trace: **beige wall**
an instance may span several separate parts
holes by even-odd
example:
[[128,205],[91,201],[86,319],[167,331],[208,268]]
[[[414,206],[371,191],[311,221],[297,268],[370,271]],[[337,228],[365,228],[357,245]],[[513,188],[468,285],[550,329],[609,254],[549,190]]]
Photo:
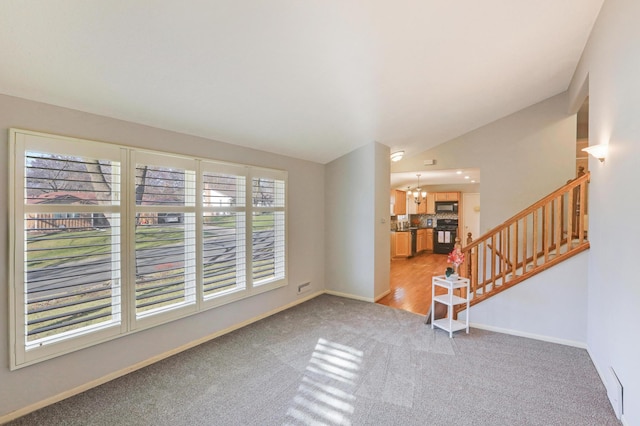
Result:
[[390,288],[390,227],[389,223],[390,165],[390,152],[389,147],[376,142],[375,147],[374,169],[375,191],[374,209],[375,213],[372,224],[375,234],[374,249],[375,265],[373,297],[377,300],[387,294]]
[[389,148],[375,142],[366,145],[326,165],[325,181],[326,195],[325,205],[326,211],[326,288],[331,293],[368,301],[372,301],[389,288],[389,246],[390,242],[389,227]]
[[400,172],[423,169],[423,159],[436,159],[437,164],[429,169],[480,168],[480,192],[483,206],[481,217],[481,232],[485,232],[564,184],[575,175],[576,116],[567,112],[567,94],[564,93],[541,102],[414,156],[408,158],[392,165],[391,172]]
[[607,387],[613,389],[609,366],[614,369],[624,389],[624,422],[629,425],[640,425],[640,368],[637,363],[640,358],[640,326],[638,313],[640,309],[640,287],[637,268],[640,234],[638,183],[638,172],[640,168],[640,15],[640,2],[636,0],[605,0],[570,87],[571,103],[576,110],[588,93],[590,102],[589,131],[591,145],[605,143],[609,145],[609,154],[604,164],[590,158],[591,181],[590,192],[589,237],[591,244],[588,272],[588,342],[589,352]]
[[[7,284],[12,281],[5,275],[0,286],[0,352],[0,417],[14,411],[42,401],[198,339],[280,308],[301,299],[296,293],[297,285],[310,280],[312,290],[304,296],[324,290],[324,166],[318,164],[253,150],[104,117],[0,95],[0,151],[0,170],[8,171],[7,156],[8,127],[14,127],[165,151],[287,170],[289,174],[289,285],[281,288],[160,326],[14,371],[9,371],[8,300]],[[0,212],[0,241],[8,241],[8,176],[4,171],[0,176],[0,204],[4,206]],[[5,274],[8,269],[8,246],[0,243],[0,268]]]

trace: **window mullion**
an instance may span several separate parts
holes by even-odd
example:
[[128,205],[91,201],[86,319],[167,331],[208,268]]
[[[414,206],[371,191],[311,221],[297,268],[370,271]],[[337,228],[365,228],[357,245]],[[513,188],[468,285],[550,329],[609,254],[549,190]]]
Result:
[[15,140],[15,144],[9,143],[9,158],[14,184],[9,186],[9,195],[14,207],[10,211],[10,222],[9,237],[11,246],[16,248],[9,251],[10,259],[10,279],[13,279],[13,285],[9,289],[10,301],[9,305],[10,317],[14,322],[14,326],[10,331],[11,346],[16,350],[10,350],[11,367],[21,364],[25,361],[25,348],[27,336],[26,317],[25,313],[26,307],[25,280],[25,269],[23,259],[26,252],[26,241],[24,225],[24,216],[25,210],[23,185],[25,181],[25,150],[24,135],[11,131],[10,140]]
[[127,195],[122,197],[125,200],[127,216],[125,237],[127,250],[126,257],[127,266],[125,284],[124,288],[126,292],[126,316],[128,320],[128,331],[135,330],[138,326],[135,307],[136,303],[135,293],[136,289],[136,225],[137,209],[135,197],[136,197],[136,182],[135,178],[136,172],[137,152],[134,150],[128,150],[128,161],[126,179],[126,185]]
[[[185,287],[185,301],[194,303],[199,307],[198,285],[199,281],[197,272],[199,263],[198,256],[199,250],[198,238],[199,240],[198,224],[200,215],[197,213],[201,208],[202,199],[198,196],[199,180],[199,161],[197,161],[192,171],[185,171],[185,205],[194,207],[195,211],[194,215],[190,215],[184,214],[184,255],[185,263],[184,267]],[[195,252],[190,254],[191,249]],[[193,280],[188,278],[193,276]]]
[[253,248],[253,232],[254,212],[255,210],[253,200],[253,176],[252,169],[248,169],[246,180],[245,194],[246,196],[245,203],[246,207],[245,224],[245,252],[246,260],[245,265],[246,284],[249,291],[253,290]]
[[204,295],[204,273],[203,250],[204,246],[203,225],[203,178],[202,161],[196,160],[195,203],[195,272],[196,276],[195,289],[197,310],[200,311],[202,307]]
[[[122,196],[126,200],[128,188],[126,186],[126,172],[123,179],[122,170],[127,171],[128,157],[128,151],[123,148],[120,151],[120,166],[114,166],[114,172],[115,178],[113,184],[119,186],[120,190],[116,193],[113,193],[112,203],[118,205],[119,211],[119,217],[116,219],[112,217],[113,225],[121,232],[113,237],[112,246],[112,281],[114,285],[111,301],[115,319],[121,323],[121,332],[127,332],[129,322],[126,313],[126,306],[127,299],[123,287],[126,281],[127,265],[125,253],[126,253],[126,236],[122,235],[124,231],[122,224],[127,222],[126,204],[122,204]],[[122,315],[123,306],[125,309],[125,316]],[[118,278],[117,271],[121,271]]]

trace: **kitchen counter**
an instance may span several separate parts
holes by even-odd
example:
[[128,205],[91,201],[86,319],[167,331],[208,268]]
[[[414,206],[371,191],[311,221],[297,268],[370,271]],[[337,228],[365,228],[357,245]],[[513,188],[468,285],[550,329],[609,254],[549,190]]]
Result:
[[396,230],[392,229],[389,231],[394,232],[408,232],[412,230],[427,229],[436,229],[433,227],[413,227],[402,230]]

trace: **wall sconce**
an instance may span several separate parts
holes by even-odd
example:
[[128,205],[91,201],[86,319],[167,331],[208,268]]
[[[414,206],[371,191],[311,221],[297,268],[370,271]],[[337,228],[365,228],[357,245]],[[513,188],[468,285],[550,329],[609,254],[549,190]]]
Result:
[[583,149],[582,150],[593,156],[593,157],[598,159],[600,162],[604,162],[606,158],[608,151],[608,145],[606,144],[596,144],[598,145],[593,145]]
[[403,158],[404,154],[404,151],[395,151],[397,152],[393,152],[390,156],[391,161],[395,162],[399,161]]

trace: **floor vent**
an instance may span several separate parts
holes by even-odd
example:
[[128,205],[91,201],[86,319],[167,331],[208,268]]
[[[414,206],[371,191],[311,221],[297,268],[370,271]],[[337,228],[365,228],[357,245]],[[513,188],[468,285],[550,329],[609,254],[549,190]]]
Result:
[[610,371],[609,386],[607,386],[607,392],[615,413],[618,419],[620,419],[623,413],[623,388],[614,369],[610,367]]
[[297,293],[300,294],[301,294],[311,289],[310,284],[310,282],[304,282],[306,283],[299,284],[297,289]]

